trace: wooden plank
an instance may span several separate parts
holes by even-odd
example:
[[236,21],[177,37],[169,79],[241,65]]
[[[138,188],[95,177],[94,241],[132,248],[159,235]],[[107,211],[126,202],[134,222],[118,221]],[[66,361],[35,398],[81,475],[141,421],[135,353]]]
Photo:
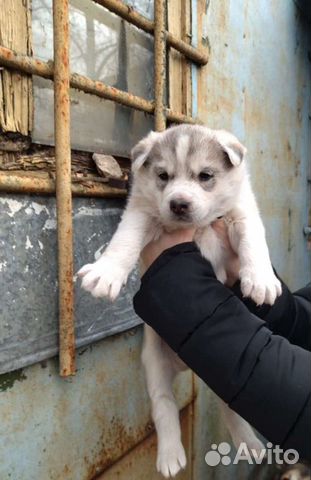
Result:
[[[170,108],[181,113],[191,116],[191,78],[190,63],[178,52],[170,48],[168,57],[169,61],[169,97],[168,99]],[[185,41],[190,44],[191,19],[190,16],[190,0],[168,0],[168,30],[177,37],[181,38]]]
[[[55,148],[50,146],[43,146],[30,143],[27,149],[23,148],[18,144],[18,151],[14,151],[9,143],[7,149],[3,148],[0,135],[0,171],[7,171],[14,170],[55,172]],[[71,171],[73,175],[78,174],[92,175],[101,178],[97,171],[96,164],[92,158],[93,153],[73,150],[71,152],[72,162]],[[114,156],[120,166],[124,175],[128,175],[131,165],[129,159],[122,157]],[[11,143],[18,143],[18,139],[13,138]]]
[[[191,63],[183,56],[181,60],[182,70],[182,113],[191,116],[192,114],[192,94],[191,71]],[[183,0],[181,3],[181,36],[186,42],[191,43],[191,0]]]
[[[32,128],[32,117],[33,113],[32,104],[32,78],[28,75],[10,70],[0,69],[0,130],[7,132],[18,132],[24,135],[29,135]],[[2,0],[0,11],[0,44],[21,54],[31,55],[32,51],[31,42],[31,25],[30,0]]]
[[[209,55],[210,53],[210,45],[208,37],[208,32],[206,31],[207,17],[207,12],[209,4],[208,0],[197,0],[197,4],[198,12],[197,10],[198,26],[198,48],[207,49]],[[207,88],[208,68],[209,68],[208,64],[198,69],[197,68],[198,100],[198,114],[199,118],[206,118],[207,112],[208,101],[207,94],[208,89]]]

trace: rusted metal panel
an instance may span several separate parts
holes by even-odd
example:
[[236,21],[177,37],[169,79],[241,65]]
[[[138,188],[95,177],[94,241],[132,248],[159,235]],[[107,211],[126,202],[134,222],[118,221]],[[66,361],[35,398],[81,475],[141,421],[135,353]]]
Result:
[[[157,442],[155,432],[140,443],[125,456],[123,457],[110,468],[106,470],[103,474],[96,477],[96,480],[118,480],[122,479],[131,480],[163,480],[163,476],[157,472],[155,466],[156,462]],[[192,408],[190,404],[180,412],[182,436],[182,440],[187,452],[187,468],[178,474],[178,480],[187,480],[191,479],[191,459],[192,453],[191,449],[192,443]],[[89,480],[94,480],[92,476]]]
[[248,162],[253,184],[266,227],[268,240],[273,262],[279,273],[294,289],[309,281],[310,257],[302,230],[308,219],[307,207],[310,200],[307,191],[307,166],[310,159],[310,62],[308,55],[310,40],[310,28],[301,16],[294,2],[278,0],[257,3],[247,0],[235,2],[230,1],[225,9],[220,2],[208,2],[207,28],[211,51],[209,63],[202,70],[205,85],[202,89],[199,99],[199,115],[211,128],[225,128],[235,133],[248,149]]
[[[110,466],[152,433],[149,412],[150,406],[145,387],[143,371],[140,360],[141,338],[141,327],[102,341],[77,352],[77,375],[70,379],[64,380],[58,377],[56,359],[36,365],[10,375],[0,376],[0,410],[1,414],[0,437],[0,479],[11,478],[15,480],[89,480]],[[179,405],[182,409],[191,402],[192,396],[189,379],[189,373],[185,372],[178,379],[175,390]],[[153,462],[149,471],[156,471]]]

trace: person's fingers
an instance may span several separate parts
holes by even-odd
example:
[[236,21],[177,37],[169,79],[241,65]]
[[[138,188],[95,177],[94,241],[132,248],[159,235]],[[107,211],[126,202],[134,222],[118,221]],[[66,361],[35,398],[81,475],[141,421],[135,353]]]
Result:
[[183,229],[175,230],[171,232],[164,232],[160,238],[161,243],[164,245],[167,243],[169,246],[182,243],[193,240],[195,235],[195,228],[191,228],[187,229]]
[[156,240],[149,243],[143,250],[141,254],[141,257],[146,267],[149,267],[162,252],[167,249],[179,244],[187,242],[193,241],[195,233],[195,228],[183,229],[175,230],[171,232],[165,232]]

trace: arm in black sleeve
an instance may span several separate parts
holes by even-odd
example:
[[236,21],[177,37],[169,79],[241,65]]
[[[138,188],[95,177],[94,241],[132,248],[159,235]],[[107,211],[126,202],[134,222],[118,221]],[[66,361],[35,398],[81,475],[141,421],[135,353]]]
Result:
[[288,339],[291,344],[297,345],[310,351],[311,349],[311,286],[309,285],[294,293],[291,292],[284,282],[280,279],[282,286],[282,292],[281,296],[277,298],[273,306],[267,305],[258,306],[249,298],[243,297],[240,287],[240,282],[238,282],[231,288],[235,295],[241,300],[251,313],[266,321],[266,326],[275,334],[280,335]]
[[302,457],[310,458],[307,441],[311,435],[310,375],[311,371],[310,353],[300,347],[290,344],[287,339],[274,334],[265,326],[265,322],[248,311],[245,305],[228,289],[217,280],[210,264],[203,259],[193,243],[185,243],[169,249],[158,258],[143,277],[141,287],[134,299],[134,306],[137,314],[161,336],[190,368],[194,371],[234,410],[247,420],[270,441],[284,448],[296,448]]

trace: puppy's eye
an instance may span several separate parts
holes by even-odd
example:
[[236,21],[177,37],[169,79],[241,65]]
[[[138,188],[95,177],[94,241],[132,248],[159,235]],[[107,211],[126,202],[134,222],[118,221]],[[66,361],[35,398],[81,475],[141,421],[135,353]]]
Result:
[[205,182],[203,181],[207,181],[210,180],[213,176],[212,174],[205,172],[201,172],[199,175],[199,180]]
[[169,176],[168,176],[167,172],[160,172],[162,173],[158,173],[158,178],[163,181],[167,181],[169,180]]

